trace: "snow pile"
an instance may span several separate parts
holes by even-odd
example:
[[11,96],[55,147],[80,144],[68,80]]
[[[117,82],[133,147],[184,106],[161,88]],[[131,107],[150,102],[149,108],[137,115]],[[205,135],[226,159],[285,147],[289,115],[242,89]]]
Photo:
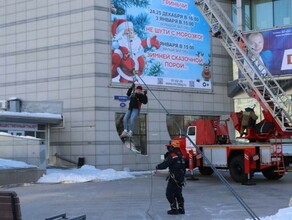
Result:
[[37,166],[27,164],[27,163],[19,161],[10,160],[6,159],[1,159],[0,157],[0,169],[4,169],[19,168],[28,168],[35,167]]
[[42,140],[42,139],[30,136],[15,135],[10,134],[6,132],[0,132],[1,137],[2,136],[5,136],[14,137],[27,139],[38,140]]
[[264,220],[288,220],[292,219],[292,207],[288,207],[288,208],[279,209],[277,213],[276,214],[272,216],[262,217],[259,219]]
[[45,113],[39,113],[23,112],[16,112],[6,111],[2,111],[1,110],[0,115],[9,116],[20,117],[18,116],[33,118],[43,118],[56,119],[60,119],[60,120],[62,119],[62,115],[61,114]]
[[42,177],[38,180],[38,183],[80,183],[92,181],[108,181],[121,179],[128,178],[134,178],[136,174],[137,175],[149,174],[151,172],[134,172],[132,173],[128,171],[117,171],[113,169],[107,169],[103,170],[97,169],[93,166],[88,165],[84,165],[79,169],[70,169],[66,170],[62,169],[49,169],[47,170],[47,174]]

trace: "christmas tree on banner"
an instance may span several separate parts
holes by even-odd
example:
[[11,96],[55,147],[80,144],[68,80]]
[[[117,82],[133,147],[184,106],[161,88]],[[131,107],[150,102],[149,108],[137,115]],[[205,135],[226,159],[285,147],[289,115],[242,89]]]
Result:
[[122,15],[126,14],[126,9],[132,6],[138,7],[145,8],[150,5],[149,0],[112,0],[112,12],[113,14]]

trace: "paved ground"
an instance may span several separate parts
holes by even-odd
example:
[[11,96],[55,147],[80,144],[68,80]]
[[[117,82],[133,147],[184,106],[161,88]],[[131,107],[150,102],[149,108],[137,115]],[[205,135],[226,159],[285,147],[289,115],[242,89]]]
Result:
[[[78,184],[30,184],[25,186],[21,186],[8,188],[3,188],[0,190],[12,190],[16,191],[20,198],[23,220],[41,220],[54,215],[66,212],[68,216],[72,217],[77,215],[86,214],[88,220],[109,220],[113,219],[132,220],[153,219],[157,220],[162,219],[198,219],[202,220],[215,219],[238,219],[238,220],[250,218],[250,216],[216,176],[199,177],[199,181],[188,181],[187,185],[184,189],[186,215],[174,216],[168,216],[165,211],[169,208],[165,198],[165,174],[160,173],[153,176],[141,176],[134,179],[129,179],[107,182],[93,182]],[[227,172],[222,172],[235,190],[254,212],[257,216],[261,217],[275,214],[281,208],[287,207],[291,196],[292,173],[288,174],[280,180],[276,181],[269,181],[261,176],[255,176],[256,186],[248,186],[242,185],[232,182]]]

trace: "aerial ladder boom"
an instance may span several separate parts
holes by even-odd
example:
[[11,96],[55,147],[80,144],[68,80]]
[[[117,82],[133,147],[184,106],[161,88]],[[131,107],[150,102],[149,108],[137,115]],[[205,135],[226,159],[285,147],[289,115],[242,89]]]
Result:
[[[261,60],[259,55],[255,53],[241,33],[241,32],[236,29],[230,19],[215,0],[195,0],[195,3],[202,14],[211,27],[211,30],[214,29],[220,32],[220,40],[225,49],[236,63],[244,78],[239,78],[239,84],[246,93],[257,100],[263,109],[270,117],[273,121],[279,134],[283,136],[287,135],[292,136],[292,103],[291,99],[280,86],[278,82],[277,82]],[[238,38],[244,43],[246,49],[244,49],[239,45]]]

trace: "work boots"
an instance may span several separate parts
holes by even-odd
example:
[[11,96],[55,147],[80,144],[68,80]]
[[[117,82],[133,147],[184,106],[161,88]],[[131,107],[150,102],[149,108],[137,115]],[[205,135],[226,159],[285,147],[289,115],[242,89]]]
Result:
[[172,215],[177,215],[178,213],[177,206],[176,208],[176,203],[171,203],[173,204],[170,204],[171,209],[167,211],[167,214]]
[[178,213],[181,214],[185,214],[184,203],[184,198],[182,197],[177,199],[178,201]]
[[178,214],[180,214],[184,215],[185,213],[185,208],[183,206],[179,206],[178,209]]

